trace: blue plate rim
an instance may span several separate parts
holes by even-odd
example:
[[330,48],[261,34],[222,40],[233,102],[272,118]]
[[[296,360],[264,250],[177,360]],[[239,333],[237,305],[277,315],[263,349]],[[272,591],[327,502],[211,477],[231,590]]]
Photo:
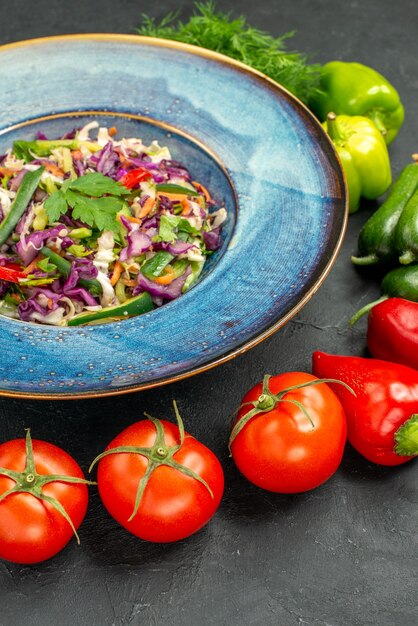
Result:
[[[287,89],[266,75],[239,61],[212,50],[181,42],[137,35],[93,32],[56,35],[22,40],[0,45],[0,52],[15,48],[62,41],[90,40],[131,43],[176,49],[222,63],[258,79],[272,89],[281,92],[309,117],[318,130],[322,129],[322,134],[339,167],[338,173],[341,179],[344,204],[344,212],[339,233],[327,262],[311,286],[292,308],[264,331],[257,333],[234,348],[215,358],[187,371],[150,381],[108,389],[72,392],[60,391],[52,393],[19,391],[0,389],[0,397],[45,400],[69,400],[97,398],[121,395],[158,387],[194,376],[223,364],[243,354],[274,334],[301,310],[321,286],[333,267],[342,245],[346,231],[349,213],[347,183],[340,159],[332,141],[308,107]],[[26,123],[18,122],[5,128],[3,133]],[[223,169],[225,165],[213,155]],[[174,128],[175,132],[184,133],[181,129]],[[164,122],[157,121],[158,124],[164,125]],[[78,113],[85,114],[84,110]],[[210,149],[204,146],[205,151]]]

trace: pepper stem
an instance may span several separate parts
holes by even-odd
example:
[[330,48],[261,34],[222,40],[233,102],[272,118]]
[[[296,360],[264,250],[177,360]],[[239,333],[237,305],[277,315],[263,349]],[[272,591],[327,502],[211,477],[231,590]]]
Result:
[[388,299],[389,296],[385,295],[380,298],[366,305],[359,310],[353,315],[349,321],[349,326],[351,327],[355,325],[361,317],[362,317],[366,314],[375,306],[384,301]]
[[399,257],[399,262],[403,265],[407,265],[414,262],[416,258],[414,254],[411,250],[408,250],[400,256]]
[[340,131],[338,123],[336,114],[333,112],[329,112],[327,116],[327,131],[330,137],[334,142],[341,141],[344,139]]
[[396,443],[394,447],[394,452],[399,455],[404,456],[418,456],[418,414],[413,414],[396,432],[394,437]]
[[351,259],[352,263],[359,266],[365,266],[372,265],[378,263],[379,259],[379,257],[375,254],[371,254],[369,255],[360,257],[352,256]]

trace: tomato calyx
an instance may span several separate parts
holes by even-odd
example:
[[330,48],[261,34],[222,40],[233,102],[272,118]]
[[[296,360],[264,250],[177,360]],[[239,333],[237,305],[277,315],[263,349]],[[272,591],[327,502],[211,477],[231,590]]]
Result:
[[52,482],[59,482],[85,484],[93,485],[97,483],[80,478],[63,475],[46,475],[37,473],[34,458],[32,440],[30,434],[30,429],[26,429],[26,458],[25,469],[21,472],[0,467],[0,475],[5,476],[16,482],[12,488],[0,495],[0,503],[10,495],[18,493],[28,493],[42,501],[47,502],[61,514],[70,525],[75,536],[78,544],[80,544],[79,536],[70,517],[60,502],[55,498],[44,494],[42,490],[45,485]]
[[291,403],[298,407],[309,421],[313,431],[315,426],[307,410],[302,403],[294,399],[284,398],[288,393],[302,388],[325,383],[335,383],[343,385],[355,396],[355,392],[348,385],[341,381],[334,379],[320,379],[312,380],[296,385],[284,389],[277,394],[271,392],[269,386],[269,382],[272,376],[268,374],[263,377],[262,392],[256,401],[241,404],[234,414],[235,415],[246,406],[252,406],[253,408],[243,415],[235,424],[231,432],[228,445],[230,451],[233,442],[237,436],[246,425],[250,421],[256,416],[262,413],[267,413],[275,409],[278,404],[284,402]]
[[146,413],[143,414],[155,425],[156,431],[156,437],[154,443],[151,447],[121,446],[106,450],[95,458],[89,468],[89,473],[93,469],[94,465],[103,458],[109,455],[122,453],[137,454],[141,455],[148,459],[148,466],[138,485],[135,501],[134,509],[128,521],[132,521],[138,512],[141,501],[149,480],[155,469],[160,466],[167,466],[180,472],[200,482],[208,491],[213,499],[214,497],[213,492],[206,481],[194,471],[187,467],[177,462],[173,457],[182,447],[185,439],[185,434],[183,422],[178,410],[177,404],[173,400],[173,404],[180,436],[180,442],[176,445],[172,446],[168,446],[165,439],[165,434],[164,427],[160,420]]

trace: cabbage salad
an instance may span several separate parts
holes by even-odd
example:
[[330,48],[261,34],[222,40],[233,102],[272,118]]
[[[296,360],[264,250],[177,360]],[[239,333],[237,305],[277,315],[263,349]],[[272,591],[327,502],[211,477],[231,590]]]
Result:
[[40,132],[33,141],[15,141],[12,148],[0,157],[0,314],[20,320],[60,326],[99,323],[138,315],[179,297],[196,282],[208,256],[221,247],[221,226],[227,217],[226,208],[217,207],[203,184],[196,182],[183,164],[172,159],[168,147],[161,147],[155,140],[148,147],[138,138],[116,139],[117,129],[101,127],[94,121],[57,139],[49,139]]

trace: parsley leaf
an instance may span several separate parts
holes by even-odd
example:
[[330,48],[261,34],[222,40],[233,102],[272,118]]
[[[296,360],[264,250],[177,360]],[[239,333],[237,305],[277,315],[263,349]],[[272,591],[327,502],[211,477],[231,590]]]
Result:
[[125,195],[130,193],[130,191],[122,185],[111,178],[104,175],[98,172],[92,172],[73,180],[65,187],[65,191],[68,189],[82,193],[89,196],[97,197],[106,194],[117,196]]
[[170,242],[176,241],[177,239],[186,240],[182,234],[183,233],[194,235],[199,235],[200,231],[193,227],[188,220],[180,216],[170,215],[161,215],[158,234],[159,241]]
[[158,233],[160,241],[169,242],[175,242],[176,238],[175,230],[181,218],[173,215],[162,215],[160,219],[159,229]]
[[61,215],[66,213],[69,207],[73,208],[72,215],[74,219],[79,219],[90,226],[95,227],[99,230],[112,230],[117,232],[119,225],[116,219],[116,215],[126,204],[122,197],[131,192],[112,179],[98,172],[93,172],[80,177],[74,180],[66,179],[59,190],[51,194],[44,204],[48,218],[52,222],[58,221]]
[[68,207],[66,200],[64,196],[60,191],[56,191],[48,197],[44,205],[48,217],[50,222],[54,222],[58,221],[60,216],[66,213]]
[[100,231],[107,230],[118,230],[119,224],[116,220],[116,215],[125,205],[122,199],[109,196],[105,196],[100,198],[90,198],[80,195],[76,195],[72,216],[73,215],[74,219],[79,219],[90,226],[96,226]]

